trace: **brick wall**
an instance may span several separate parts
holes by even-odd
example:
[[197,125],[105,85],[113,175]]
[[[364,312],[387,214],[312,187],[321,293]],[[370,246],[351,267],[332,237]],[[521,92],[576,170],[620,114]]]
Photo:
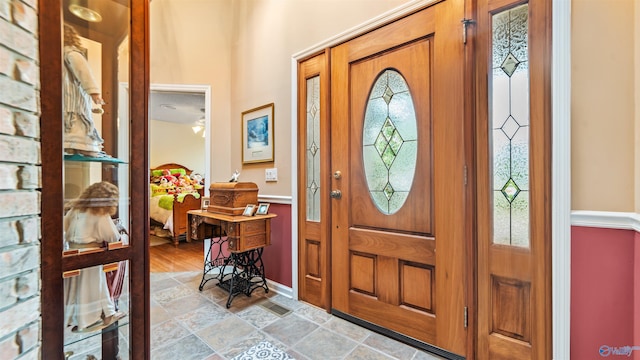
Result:
[[40,359],[41,324],[40,315],[40,194],[41,178],[40,157],[38,35],[37,0],[0,0],[0,359]]

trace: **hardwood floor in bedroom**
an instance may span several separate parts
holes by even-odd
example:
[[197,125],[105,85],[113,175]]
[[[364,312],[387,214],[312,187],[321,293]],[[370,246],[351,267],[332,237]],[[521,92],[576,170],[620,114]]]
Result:
[[150,273],[161,272],[174,272],[197,271],[203,269],[204,249],[203,241],[198,241],[186,242],[182,241],[177,248],[171,243],[164,244],[150,247]]

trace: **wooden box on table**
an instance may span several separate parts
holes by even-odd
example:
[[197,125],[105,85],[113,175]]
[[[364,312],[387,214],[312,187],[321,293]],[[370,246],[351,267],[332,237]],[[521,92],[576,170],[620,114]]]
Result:
[[252,182],[227,182],[223,183],[212,183],[210,186],[210,202],[207,211],[215,213],[230,215],[241,215],[248,204],[257,204],[258,200],[258,188],[256,184]]

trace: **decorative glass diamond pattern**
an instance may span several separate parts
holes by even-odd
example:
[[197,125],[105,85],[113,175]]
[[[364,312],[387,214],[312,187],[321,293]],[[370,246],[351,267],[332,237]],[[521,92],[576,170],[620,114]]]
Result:
[[509,139],[513,139],[513,138],[515,134],[518,130],[520,126],[519,125],[512,116],[509,116],[501,128],[502,130]]
[[318,113],[318,111],[317,104],[312,104],[311,108],[309,109],[309,113],[311,117],[315,118]]
[[530,218],[529,195],[529,114],[528,17],[528,4],[523,4],[496,14],[492,18],[493,27],[492,34],[492,79],[489,91],[491,99],[491,152],[493,173],[491,182],[493,193],[493,243],[497,244],[524,247],[529,247],[530,240],[529,227]]
[[511,77],[517,68],[520,63],[510,52],[505,59],[501,66],[502,70],[507,74],[507,76]]
[[392,136],[389,142],[389,146],[395,155],[397,155],[404,141],[400,135],[399,132],[395,131]]
[[399,72],[387,69],[380,74],[371,88],[367,105],[364,116],[363,135],[363,164],[370,195],[373,202],[380,211],[385,214],[392,214],[398,211],[404,204],[409,194],[416,170],[417,148],[417,124],[414,106],[406,82]]
[[387,117],[387,118],[381,130],[381,134],[384,135],[385,139],[388,141],[390,140],[393,133],[396,129],[392,121]]
[[316,185],[315,181],[316,180],[312,181],[309,187],[309,190],[313,193],[315,193],[319,188],[317,184]]
[[390,169],[396,156],[390,146],[387,146],[381,157],[383,162],[387,168],[388,169]]
[[390,200],[393,194],[394,194],[394,190],[390,183],[389,184],[388,182],[383,191],[387,199]]
[[517,185],[513,180],[514,179],[509,179],[507,183],[505,184],[501,190],[502,193],[509,202],[510,203],[514,202],[513,201],[519,193],[520,189]]
[[383,97],[386,103],[389,104],[394,94],[392,90],[387,86],[385,90],[384,96]]
[[389,169],[402,146],[403,140],[392,121],[388,117],[380,130],[380,134],[376,139],[374,145],[382,159],[387,169]]
[[388,141],[387,141],[382,133],[380,133],[375,142],[374,145],[379,155],[382,156],[388,144]]
[[320,221],[320,188],[321,184],[320,171],[320,80],[320,76],[315,76],[306,80],[307,99],[306,104],[307,111],[306,116],[306,164],[305,168],[306,176],[306,217],[308,221]]

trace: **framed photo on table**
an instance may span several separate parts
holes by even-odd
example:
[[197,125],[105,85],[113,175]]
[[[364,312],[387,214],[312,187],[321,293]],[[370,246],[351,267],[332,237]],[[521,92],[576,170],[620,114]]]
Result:
[[256,205],[252,204],[248,204],[245,208],[243,213],[241,214],[244,216],[253,216],[256,208]]
[[269,203],[260,203],[258,206],[255,214],[258,215],[265,215],[268,213]]
[[202,210],[207,210],[210,204],[210,198],[208,197],[203,197],[202,200]]
[[274,161],[274,103],[265,105],[242,112],[241,120],[242,122],[242,158],[243,164],[265,162],[270,162]]

